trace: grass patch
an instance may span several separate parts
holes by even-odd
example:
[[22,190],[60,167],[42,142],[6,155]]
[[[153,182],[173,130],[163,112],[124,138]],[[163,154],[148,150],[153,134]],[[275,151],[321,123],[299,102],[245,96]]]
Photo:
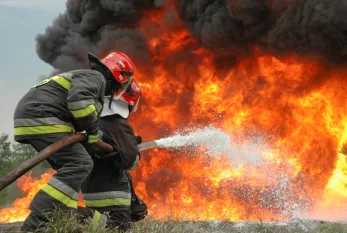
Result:
[[347,233],[347,224],[331,223],[321,223],[321,225],[313,228],[310,223],[304,224],[289,223],[284,225],[279,224],[257,223],[235,223],[227,221],[213,221],[209,222],[205,221],[175,221],[171,220],[165,221],[159,221],[147,218],[147,219],[133,225],[134,233],[164,233],[162,232],[179,233],[185,232],[194,233]]
[[[347,233],[347,224],[326,222],[310,220],[293,221],[288,223],[254,223],[250,222],[240,223],[235,223],[227,221],[175,221],[171,219],[164,221],[160,221],[149,218],[147,218],[139,222],[133,224],[133,233],[206,233]],[[37,231],[36,233],[40,232],[49,233],[118,233],[118,229],[107,229],[103,227],[95,228],[91,222],[91,220],[83,220],[78,216],[74,214],[68,213],[55,212],[50,219],[50,222],[43,231]],[[10,228],[7,228],[3,225],[0,229],[0,233],[11,232],[19,232],[19,226]]]

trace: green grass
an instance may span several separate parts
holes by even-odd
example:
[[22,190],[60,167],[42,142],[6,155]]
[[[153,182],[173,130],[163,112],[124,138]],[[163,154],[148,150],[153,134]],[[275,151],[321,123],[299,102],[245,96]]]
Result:
[[[316,221],[295,221],[285,225],[264,223],[235,223],[227,221],[175,221],[171,219],[163,221],[154,220],[150,218],[146,218],[146,219],[133,224],[133,233],[204,233],[347,233],[347,224]],[[119,232],[115,229],[111,229],[99,228],[95,229],[89,220],[81,221],[76,215],[68,214],[54,213],[51,219],[51,223],[41,232],[48,233],[104,233]],[[18,232],[18,226],[10,228],[0,228],[0,232]]]
[[163,232],[178,233],[186,232],[193,233],[347,233],[347,224],[331,223],[323,223],[319,226],[311,230],[309,224],[305,225],[296,226],[293,224],[289,224],[285,226],[273,225],[262,223],[238,224],[227,221],[215,222],[201,222],[175,221],[171,220],[165,221],[158,221],[150,219],[147,219],[133,225],[134,233],[165,233]]

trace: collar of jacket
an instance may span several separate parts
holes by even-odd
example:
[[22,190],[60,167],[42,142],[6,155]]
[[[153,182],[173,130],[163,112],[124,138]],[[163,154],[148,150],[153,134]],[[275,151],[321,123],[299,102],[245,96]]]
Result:
[[117,114],[124,118],[125,119],[127,119],[130,113],[129,110],[128,104],[123,102],[119,100],[112,100],[111,106],[111,110],[109,107],[109,105],[110,97],[106,96],[108,97],[105,97],[105,101],[103,106],[103,110],[101,113],[100,117],[104,117]]

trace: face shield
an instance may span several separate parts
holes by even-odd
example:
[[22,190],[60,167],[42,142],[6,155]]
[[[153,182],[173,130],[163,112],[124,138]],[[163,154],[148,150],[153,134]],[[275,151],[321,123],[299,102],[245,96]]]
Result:
[[120,71],[120,72],[124,79],[125,77],[127,81],[122,83],[121,84],[121,88],[120,86],[121,91],[118,92],[116,96],[114,96],[113,100],[119,100],[124,93],[124,91],[125,93],[131,84],[133,79],[133,72],[131,70],[125,71],[121,70],[123,71]]

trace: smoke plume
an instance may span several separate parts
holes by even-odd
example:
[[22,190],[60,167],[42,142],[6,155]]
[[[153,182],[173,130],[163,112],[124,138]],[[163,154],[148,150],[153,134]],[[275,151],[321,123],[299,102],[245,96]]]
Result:
[[50,27],[46,28],[45,33],[37,36],[37,53],[42,60],[50,64],[56,69],[60,71],[65,71],[77,68],[83,68],[87,67],[87,53],[91,52],[97,55],[104,55],[112,50],[116,50],[124,52],[138,62],[148,59],[148,51],[146,45],[146,39],[136,26],[144,10],[151,7],[160,6],[157,0],[155,4],[148,0],[134,0],[130,1],[114,0],[68,0],[66,3],[66,11],[58,16]]
[[273,1],[259,0],[220,0],[200,1],[196,0],[194,1],[180,1],[178,8],[182,18],[194,37],[196,38],[205,46],[216,50],[221,49],[235,55],[248,55],[252,52],[254,45],[278,53],[289,53],[294,52],[299,54],[316,55],[332,58],[337,61],[346,59],[346,52],[347,36],[345,33],[347,26],[347,21],[343,19],[347,13],[347,1],[343,0],[332,1],[326,0],[313,0],[291,1],[277,0]]
[[[307,55],[316,55],[339,61],[346,60],[347,28],[347,22],[344,17],[347,13],[347,0],[327,0],[209,0],[205,1],[195,0],[190,1],[180,0],[177,5],[177,9],[180,18],[191,33],[204,47],[214,50],[218,56],[250,56],[255,47],[276,53],[295,53]],[[52,25],[46,29],[45,33],[37,36],[37,51],[40,58],[51,65],[56,69],[63,71],[87,66],[86,53],[92,52],[98,55],[103,55],[113,50],[123,51],[133,58],[137,64],[142,64],[149,60],[149,52],[146,38],[137,28],[144,11],[153,8],[159,8],[170,3],[168,1],[134,0],[130,1],[114,0],[67,0],[66,5],[66,11],[55,19]]]

